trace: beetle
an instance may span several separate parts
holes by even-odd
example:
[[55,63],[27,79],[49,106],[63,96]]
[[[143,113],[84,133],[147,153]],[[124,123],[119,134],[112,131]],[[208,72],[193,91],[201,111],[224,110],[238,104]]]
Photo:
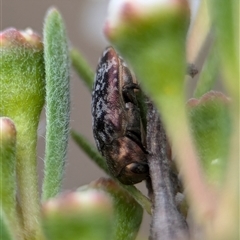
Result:
[[149,170],[146,156],[147,152],[143,144],[143,133],[139,107],[136,96],[136,91],[139,91],[139,86],[134,76],[129,69],[124,61],[119,57],[117,53],[112,47],[107,47],[100,59],[96,72],[92,94],[92,109],[93,131],[94,138],[98,149],[105,158],[107,163],[110,174],[124,184],[128,185],[135,184],[144,180],[149,176]]

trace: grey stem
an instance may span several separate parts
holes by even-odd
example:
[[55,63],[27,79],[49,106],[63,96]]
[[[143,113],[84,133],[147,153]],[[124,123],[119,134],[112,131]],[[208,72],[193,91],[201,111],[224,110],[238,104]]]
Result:
[[184,240],[188,239],[188,229],[187,224],[184,218],[178,210],[175,202],[176,184],[173,180],[171,166],[171,162],[167,153],[168,145],[164,128],[160,120],[159,113],[151,101],[147,99],[147,140],[148,160],[150,171],[151,184],[146,185],[150,187],[149,192],[152,199],[152,219],[150,231],[150,240]]

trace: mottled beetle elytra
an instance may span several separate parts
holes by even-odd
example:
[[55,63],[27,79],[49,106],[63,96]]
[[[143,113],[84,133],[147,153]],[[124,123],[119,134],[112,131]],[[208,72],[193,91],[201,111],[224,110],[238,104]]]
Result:
[[118,55],[112,47],[108,47],[103,53],[98,65],[96,72],[92,95],[92,107],[93,133],[97,148],[106,159],[109,170],[111,174],[124,184],[135,184],[144,180],[149,176],[149,170],[147,162],[146,153],[143,143],[141,118],[136,96],[136,90],[140,89],[135,79],[125,63]]

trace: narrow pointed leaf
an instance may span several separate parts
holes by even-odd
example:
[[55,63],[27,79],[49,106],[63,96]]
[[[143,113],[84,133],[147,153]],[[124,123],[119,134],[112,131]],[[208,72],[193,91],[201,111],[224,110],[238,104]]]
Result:
[[60,190],[62,182],[66,158],[69,134],[70,104],[70,92],[69,81],[70,76],[69,69],[70,66],[68,53],[69,55],[66,33],[62,18],[59,12],[55,9],[51,9],[46,16],[44,28],[44,53],[46,77],[46,135],[46,147],[44,172],[43,193],[42,199],[45,200],[58,194]]
[[94,74],[92,70],[86,61],[82,56],[80,52],[79,53],[76,49],[72,49],[70,52],[71,60],[72,60],[72,64],[79,76],[84,82],[90,91],[92,91],[93,82],[94,76]]
[[79,133],[78,133],[73,130],[71,131],[71,135],[76,144],[87,154],[92,161],[93,161],[102,169],[108,174],[109,174],[105,159],[101,156],[96,148],[91,144],[90,143],[84,136]]
[[9,228],[7,224],[6,225],[6,220],[1,208],[0,209],[0,239],[5,240],[14,240],[14,238],[13,238]]

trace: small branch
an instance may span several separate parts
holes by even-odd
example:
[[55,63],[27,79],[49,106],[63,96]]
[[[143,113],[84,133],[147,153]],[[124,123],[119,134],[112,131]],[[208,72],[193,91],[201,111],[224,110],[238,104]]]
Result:
[[217,53],[217,50],[215,41],[212,41],[210,50],[209,51],[206,57],[206,59],[204,63],[203,62],[203,67],[201,71],[201,73],[194,92],[194,96],[195,98],[199,98],[206,93],[211,90],[214,89],[214,85],[218,78],[217,77],[219,66],[219,57]]
[[149,199],[144,195],[134,186],[128,185],[124,185],[117,180],[115,178],[115,181],[117,181],[119,185],[127,191],[146,211],[150,216],[151,214],[151,203]]
[[71,49],[70,53],[71,61],[72,59],[72,64],[78,75],[83,81],[86,85],[91,92],[92,90],[93,83],[94,77],[94,73],[89,65],[86,61],[82,56],[80,52],[76,49]]
[[152,214],[153,215],[152,220],[150,232],[150,240],[166,240],[187,239],[187,225],[183,217],[177,209],[175,201],[174,185],[172,180],[171,173],[170,161],[167,154],[167,141],[165,132],[162,125],[160,121],[159,115],[156,109],[149,99],[147,103],[148,107],[147,122],[148,122],[147,129],[147,148],[149,152],[148,159],[150,171],[150,175],[152,184],[152,189],[149,190],[152,196],[153,205]]
[[207,4],[207,1],[201,1],[198,12],[195,18],[189,33],[188,35],[187,44],[187,62],[191,63],[195,63],[203,49],[207,38],[208,38],[208,36],[211,31],[211,26],[210,21]]

